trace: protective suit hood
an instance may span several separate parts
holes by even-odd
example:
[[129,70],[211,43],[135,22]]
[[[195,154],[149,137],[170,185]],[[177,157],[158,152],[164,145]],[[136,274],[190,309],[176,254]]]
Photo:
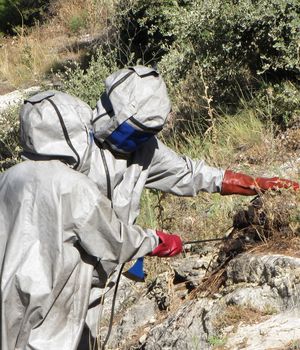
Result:
[[164,81],[155,69],[142,66],[137,66],[126,69],[122,69],[109,76],[105,81],[106,91],[101,97],[94,112],[93,124],[94,128],[95,136],[101,143],[105,142],[109,144],[112,149],[125,153],[129,153],[134,151],[142,144],[162,129],[171,108],[170,102]]
[[88,105],[79,99],[63,92],[53,91],[47,91],[39,93],[24,101],[20,114],[21,144],[23,148],[23,157],[28,159],[37,160],[59,159],[70,165],[73,168],[83,173],[87,172],[90,166],[90,162],[91,144],[93,139],[91,123],[92,117],[92,110]]

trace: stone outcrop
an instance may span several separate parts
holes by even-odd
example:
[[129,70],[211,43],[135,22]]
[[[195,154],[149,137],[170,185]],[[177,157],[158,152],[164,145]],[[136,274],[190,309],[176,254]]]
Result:
[[[206,256],[191,255],[183,259],[174,260],[171,264],[174,270],[160,275],[151,285],[145,285],[141,283],[134,283],[122,277],[118,293],[121,301],[117,307],[112,334],[106,349],[141,349],[148,350],[191,349],[207,350],[211,349],[228,350],[242,349],[253,350],[284,349],[290,344],[300,344],[300,258],[280,254],[244,253],[231,260],[224,271],[226,281],[219,291],[209,296],[200,289],[205,274],[210,267],[210,262],[215,256],[214,252],[209,252]],[[107,328],[103,327],[102,331],[106,332]]]
[[22,90],[16,90],[7,94],[0,96],[0,113],[4,111],[8,108],[22,103],[22,102],[26,96],[39,92],[42,88],[39,86],[35,86]]

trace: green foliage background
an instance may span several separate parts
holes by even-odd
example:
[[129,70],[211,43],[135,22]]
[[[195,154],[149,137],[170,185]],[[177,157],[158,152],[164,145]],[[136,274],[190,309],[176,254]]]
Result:
[[[111,71],[117,67],[136,64],[155,65],[161,71],[168,86],[173,102],[173,110],[188,125],[204,131],[211,126],[211,117],[224,113],[235,114],[243,107],[245,101],[254,101],[259,104],[262,119],[272,119],[284,127],[300,113],[298,108],[300,85],[300,4],[299,0],[130,0],[118,2],[115,15],[110,24],[110,37],[103,43],[100,54],[94,57],[89,68],[81,72],[77,68],[74,72],[75,79],[69,71],[65,80],[67,89],[94,104],[96,96],[103,92],[103,83],[99,80],[96,84],[92,72]],[[92,80],[90,85],[88,75]]]
[[35,20],[41,20],[45,14],[45,12],[49,6],[50,0],[0,0],[0,31],[4,32],[13,33],[16,27],[26,25],[32,25]]

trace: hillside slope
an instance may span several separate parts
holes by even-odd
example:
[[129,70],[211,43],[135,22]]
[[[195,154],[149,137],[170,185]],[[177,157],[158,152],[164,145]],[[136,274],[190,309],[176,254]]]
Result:
[[[107,349],[140,349],[149,350],[167,349],[236,350],[240,349],[255,350],[291,350],[300,348],[300,231],[299,221],[292,224],[288,217],[299,213],[299,195],[285,192],[281,194],[267,194],[250,204],[247,211],[241,210],[236,213],[231,234],[222,245],[205,244],[188,249],[183,257],[171,260],[166,271],[146,285],[132,282],[123,277],[119,287],[115,319]],[[108,330],[105,319],[110,316],[111,295],[105,301],[105,311],[101,321],[100,333],[103,338]],[[266,201],[265,206],[257,205],[261,200]],[[288,198],[288,209],[285,203]]]
[[[246,172],[250,175],[280,176],[300,181],[300,131],[299,0],[265,0],[259,1],[235,0],[155,0],[155,7],[152,0],[58,0],[53,2],[51,15],[32,27],[17,27],[15,36],[0,36],[0,172],[20,161],[18,110],[24,96],[40,89],[56,88],[73,94],[83,99],[93,107],[104,88],[103,79],[116,69],[129,65],[140,64],[157,66],[166,81],[173,106],[165,133],[159,136],[174,150],[194,158],[204,158],[210,165]],[[135,283],[122,277],[118,292],[114,322],[107,349],[148,349],[291,350],[300,349],[300,255],[300,198],[289,191],[262,196],[263,208],[253,207],[252,199],[235,196],[222,197],[203,193],[194,198],[181,198],[153,191],[145,191],[138,223],[144,226],[179,233],[184,240],[223,237],[230,227],[235,226],[231,236],[224,244],[192,246],[179,258],[168,260],[146,259],[148,278],[145,284]],[[111,293],[106,298],[100,332],[103,341],[107,333],[112,300]]]

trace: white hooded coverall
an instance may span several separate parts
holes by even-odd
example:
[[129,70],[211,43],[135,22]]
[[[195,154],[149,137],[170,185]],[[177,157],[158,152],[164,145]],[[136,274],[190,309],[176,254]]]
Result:
[[[39,94],[26,101],[21,112],[21,138],[25,156],[27,160],[9,169],[0,175],[0,228],[1,304],[1,350],[25,349],[38,350],[72,350],[77,348],[87,312],[94,262],[99,260],[98,269],[106,263],[115,266],[126,261],[140,257],[152,251],[158,244],[158,239],[153,230],[144,230],[137,226],[124,224],[116,216],[108,199],[102,195],[95,184],[84,174],[88,169],[93,146],[92,138],[90,134],[92,112],[88,106],[78,99],[66,94],[51,91]],[[79,250],[85,250],[85,257],[81,258]]]
[[[159,131],[163,128],[170,110],[170,102],[164,81],[155,69],[142,66],[136,66],[128,69],[121,69],[110,76],[105,80],[106,91],[99,100],[93,116],[93,127],[98,147],[93,148],[91,159],[91,165],[88,175],[97,185],[100,191],[111,199],[114,210],[119,219],[128,224],[133,224],[139,213],[141,196],[144,188],[155,189],[181,196],[196,196],[200,191],[213,192],[220,192],[224,175],[224,170],[208,166],[204,160],[193,160],[188,157],[179,155],[161,142],[155,135]],[[110,136],[115,132],[119,132],[118,138],[123,141],[122,126],[126,123],[138,132],[138,138],[144,132],[149,138],[128,153],[111,141]],[[99,307],[93,302],[94,308],[89,308],[87,322],[93,336]],[[134,144],[134,133],[129,143],[123,142],[126,146]],[[95,291],[95,287],[92,294],[99,295],[99,291]]]
[[[160,141],[155,135],[164,125],[171,108],[170,102],[164,81],[155,69],[142,66],[137,66],[127,69],[118,70],[105,80],[106,91],[100,98],[94,111],[93,122],[95,137],[99,142],[100,149],[95,147],[92,154],[90,171],[88,176],[95,182],[102,193],[111,197],[115,212],[122,221],[130,224],[134,223],[139,213],[140,199],[144,188],[155,189],[181,196],[196,196],[200,191],[211,192],[220,192],[224,175],[224,170],[208,166],[204,160],[193,160],[186,156],[180,156]],[[143,131],[153,135],[148,140],[137,147],[135,151],[128,153],[123,157],[117,156],[112,148],[121,151],[113,144],[107,141],[110,135],[124,123],[130,123],[138,131]]]

